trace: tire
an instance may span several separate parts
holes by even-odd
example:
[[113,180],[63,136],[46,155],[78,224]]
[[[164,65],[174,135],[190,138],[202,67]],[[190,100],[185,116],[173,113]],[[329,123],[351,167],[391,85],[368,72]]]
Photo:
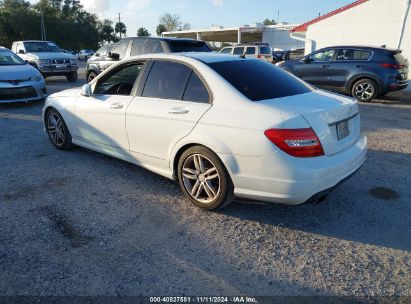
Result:
[[55,147],[60,150],[68,150],[73,147],[71,135],[62,117],[59,112],[54,109],[51,109],[47,111],[45,119],[46,129],[48,135],[50,140]]
[[364,102],[368,102],[375,98],[378,94],[378,86],[373,80],[365,78],[361,79],[354,83],[351,90],[351,94],[356,100]]
[[201,208],[205,210],[213,210],[222,208],[226,206],[234,200],[234,186],[228,173],[218,156],[209,149],[202,146],[196,146],[188,149],[181,155],[178,164],[178,180],[182,191],[189,201]]
[[87,82],[90,83],[96,76],[97,78],[97,74],[94,72],[90,72],[89,74],[88,72],[87,78]]
[[73,83],[77,82],[78,78],[78,73],[76,72],[72,72],[66,76],[67,80],[71,83]]

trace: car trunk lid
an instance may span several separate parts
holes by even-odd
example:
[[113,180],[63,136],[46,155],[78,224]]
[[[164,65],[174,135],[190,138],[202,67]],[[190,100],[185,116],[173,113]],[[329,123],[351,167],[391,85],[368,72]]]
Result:
[[326,155],[332,155],[337,153],[346,149],[357,141],[360,135],[360,120],[357,102],[349,98],[319,90],[309,93],[281,98],[262,101],[260,103],[279,109],[297,114],[303,117],[315,132],[320,140]]

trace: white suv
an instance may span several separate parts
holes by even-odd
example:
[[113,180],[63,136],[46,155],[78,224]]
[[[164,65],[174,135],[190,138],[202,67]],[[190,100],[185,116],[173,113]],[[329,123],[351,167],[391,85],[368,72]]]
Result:
[[273,62],[273,59],[272,50],[268,43],[255,43],[251,44],[243,44],[235,46],[229,47],[224,47],[224,48],[220,50],[220,53],[226,54],[230,54],[261,59],[271,63]]

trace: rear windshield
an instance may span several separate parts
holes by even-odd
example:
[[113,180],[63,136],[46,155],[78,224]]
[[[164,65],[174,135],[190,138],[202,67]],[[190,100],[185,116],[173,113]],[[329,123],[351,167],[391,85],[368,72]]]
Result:
[[258,101],[302,94],[310,92],[312,90],[309,86],[282,70],[269,63],[259,60],[251,59],[219,62],[209,63],[208,65],[230,83],[234,87],[246,97],[253,101]]
[[169,44],[172,52],[178,53],[179,52],[211,52],[211,50],[205,42],[199,41],[169,41]]
[[261,48],[260,50],[261,54],[266,54],[271,55],[272,51],[270,47],[261,47]]

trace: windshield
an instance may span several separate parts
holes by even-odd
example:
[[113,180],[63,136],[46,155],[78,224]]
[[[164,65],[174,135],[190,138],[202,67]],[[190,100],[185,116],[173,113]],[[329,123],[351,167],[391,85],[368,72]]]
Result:
[[312,91],[311,87],[295,77],[269,63],[260,60],[252,59],[237,60],[209,63],[208,65],[219,74],[241,93],[252,101],[258,101],[302,94],[307,93]]
[[0,53],[0,66],[7,66],[18,65],[22,65],[26,64],[24,60],[23,60],[19,57],[10,51],[8,50],[1,50]]
[[62,52],[62,51],[55,43],[51,42],[46,42],[41,41],[37,42],[24,42],[24,47],[25,45],[26,52],[30,53],[33,52]]
[[178,53],[179,52],[211,52],[211,50],[205,42],[201,41],[192,41],[188,40],[184,41],[180,41],[176,40],[177,41],[169,41],[172,52]]

